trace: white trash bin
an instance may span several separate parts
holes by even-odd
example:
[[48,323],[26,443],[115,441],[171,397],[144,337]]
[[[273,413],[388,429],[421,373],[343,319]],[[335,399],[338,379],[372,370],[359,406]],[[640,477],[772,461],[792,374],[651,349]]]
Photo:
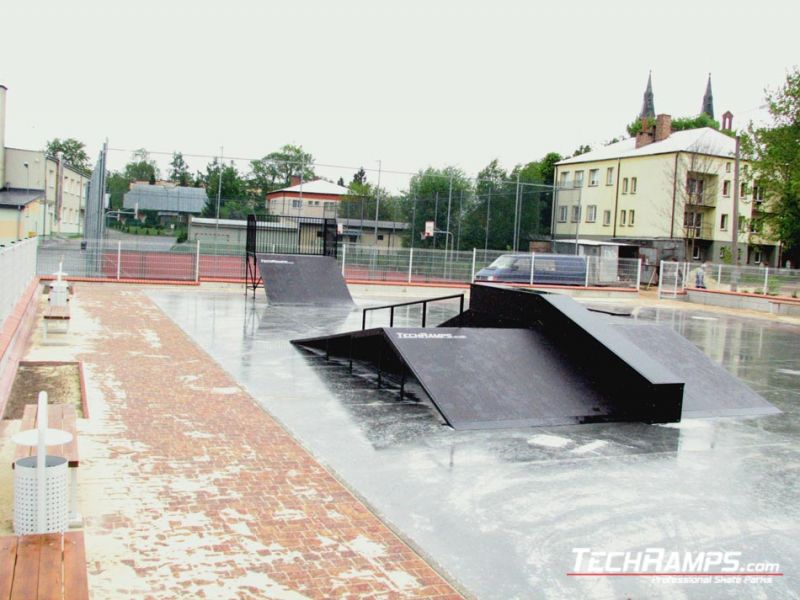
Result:
[[[14,472],[14,533],[20,535],[40,533],[37,522],[38,503],[37,456],[30,456],[16,460]],[[68,528],[69,507],[68,498],[68,461],[62,457],[47,455],[45,471],[45,522],[44,533],[65,532]]]

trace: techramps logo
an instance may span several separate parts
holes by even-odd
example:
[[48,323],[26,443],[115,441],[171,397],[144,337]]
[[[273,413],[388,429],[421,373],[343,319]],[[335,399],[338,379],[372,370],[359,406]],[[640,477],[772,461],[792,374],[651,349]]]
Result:
[[448,333],[404,332],[399,332],[395,335],[400,339],[436,340],[466,339],[467,335],[456,335]]
[[599,551],[588,548],[572,548],[575,559],[574,569],[565,574],[570,577],[629,577],[652,578],[661,583],[695,583],[706,584],[710,583],[741,584],[772,583],[775,577],[783,577],[779,563],[765,561],[755,562],[744,562],[740,551],[668,551],[663,548],[648,548],[643,551]]

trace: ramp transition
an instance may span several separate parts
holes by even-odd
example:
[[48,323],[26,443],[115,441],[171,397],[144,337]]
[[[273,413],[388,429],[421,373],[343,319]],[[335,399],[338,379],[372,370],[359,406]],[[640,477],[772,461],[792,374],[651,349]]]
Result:
[[353,301],[335,258],[330,256],[312,255],[256,254],[257,262],[268,300],[272,304],[315,305],[353,305]]

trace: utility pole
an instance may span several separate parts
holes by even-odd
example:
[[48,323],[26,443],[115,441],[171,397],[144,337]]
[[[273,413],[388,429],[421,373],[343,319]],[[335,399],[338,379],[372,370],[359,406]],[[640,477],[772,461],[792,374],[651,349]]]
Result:
[[412,210],[412,222],[411,243],[411,247],[413,250],[415,239],[415,235],[416,213],[416,202],[417,200],[415,195],[413,199]]
[[518,170],[516,185],[515,205],[514,214],[515,212],[514,226],[512,240],[512,248],[515,253],[517,250],[517,245],[518,241],[517,237],[518,227],[519,212],[520,194],[519,196],[520,188],[520,173]]
[[436,238],[435,231],[438,230],[438,210],[439,192],[437,191],[435,195],[435,199],[434,222],[434,226],[433,245],[433,249],[436,249]]
[[490,225],[490,212],[492,193],[492,187],[490,182],[489,192],[488,190],[487,208],[486,225],[485,236],[484,259],[488,250],[489,231]]
[[215,242],[215,247],[218,236],[219,221],[221,198],[222,181],[223,173],[223,163],[224,147],[221,146],[220,149],[219,169],[218,186],[218,191],[216,207],[216,219]]
[[738,212],[739,208],[740,184],[739,182],[740,174],[740,135],[735,136],[735,150],[733,194],[733,208],[732,215],[733,223],[731,228],[733,232],[732,239],[732,257],[734,266],[739,264],[738,251],[739,223],[739,216]]
[[377,245],[378,237],[378,222],[379,216],[380,194],[381,173],[382,167],[382,161],[378,160],[379,169],[378,170],[378,178],[375,195],[376,199],[376,207],[375,218],[374,235],[375,245]]
[[[447,215],[446,230],[448,232],[450,232],[450,219],[451,215],[452,193],[452,173],[449,180],[448,205]],[[448,254],[448,239],[446,235],[445,260],[447,260]],[[449,247],[452,252],[452,240]]]

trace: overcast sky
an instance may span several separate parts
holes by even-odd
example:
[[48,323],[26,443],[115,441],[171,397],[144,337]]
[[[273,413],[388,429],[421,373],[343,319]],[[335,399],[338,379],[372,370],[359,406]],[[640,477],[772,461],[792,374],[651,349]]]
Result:
[[[286,143],[300,144],[321,163],[343,165],[347,169],[318,169],[325,177],[349,179],[357,165],[376,170],[381,159],[384,184],[398,190],[408,178],[387,173],[454,164],[473,176],[494,157],[507,167],[537,159],[552,150],[567,155],[581,144],[598,145],[621,133],[640,108],[648,71],[652,69],[656,111],[681,116],[698,114],[709,71],[712,75],[716,116],[729,109],[736,115],[734,126],[761,117],[764,88],[780,86],[789,68],[800,61],[797,33],[800,3],[796,1],[589,2],[562,0],[552,3],[460,0],[347,1],[138,1],[84,0],[80,2],[5,0],[0,8],[0,82],[8,86],[6,146],[40,149],[51,137],[78,137],[94,155],[105,138],[112,148],[218,155],[259,158]],[[130,158],[128,151],[111,153],[111,166],[120,166]],[[192,169],[204,168],[205,159],[187,157]]]

